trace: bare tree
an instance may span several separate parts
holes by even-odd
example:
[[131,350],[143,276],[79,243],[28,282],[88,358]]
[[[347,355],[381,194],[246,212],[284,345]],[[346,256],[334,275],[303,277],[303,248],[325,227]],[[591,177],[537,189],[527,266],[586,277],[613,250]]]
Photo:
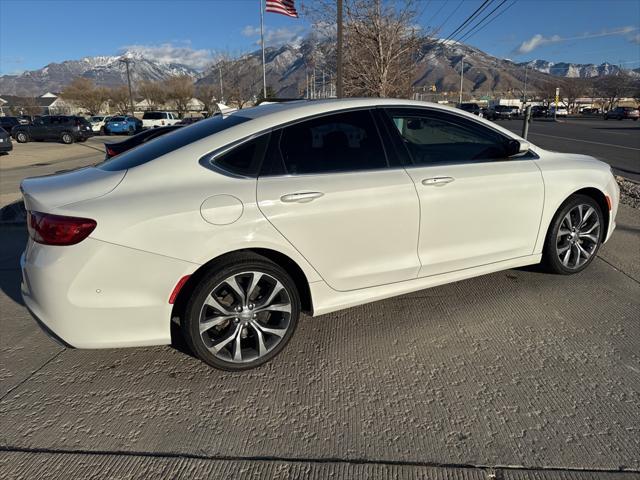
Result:
[[188,107],[190,102],[194,96],[194,88],[193,79],[188,76],[185,75],[181,76],[176,76],[168,78],[165,82],[166,99],[173,102],[180,118],[188,111]]
[[30,97],[26,97],[22,103],[21,110],[22,114],[25,114],[31,116],[42,114],[43,109],[37,102],[36,98]]
[[622,73],[615,75],[609,75],[602,77],[597,80],[595,85],[597,94],[602,97],[604,101],[604,109],[607,110],[614,108],[618,100],[627,93],[630,93],[631,87],[631,82],[629,76]]
[[568,78],[563,82],[563,86],[561,92],[563,97],[567,98],[567,106],[570,113],[575,113],[576,107],[576,100],[587,92],[587,85],[584,79],[578,78]]
[[157,109],[166,102],[166,91],[161,83],[152,81],[142,81],[138,87],[138,92],[147,103],[148,107],[151,109]]
[[108,97],[111,105],[116,113],[123,115],[127,114],[130,108],[129,92],[127,86],[118,86],[110,89],[108,93]]
[[196,98],[202,102],[205,113],[206,111],[206,116],[211,116],[218,110],[216,96],[220,89],[218,86],[211,84],[202,84],[197,86],[196,91]]
[[225,85],[225,95],[229,103],[235,106],[239,109],[242,109],[254,99],[258,90],[261,85],[261,77],[259,74],[260,65],[255,63],[246,62],[246,58],[241,58],[237,60],[226,64],[224,79]]
[[61,95],[62,98],[87,111],[88,113],[93,115],[101,112],[105,103],[108,99],[108,91],[103,87],[97,87],[91,79],[79,77],[72,81],[64,90]]

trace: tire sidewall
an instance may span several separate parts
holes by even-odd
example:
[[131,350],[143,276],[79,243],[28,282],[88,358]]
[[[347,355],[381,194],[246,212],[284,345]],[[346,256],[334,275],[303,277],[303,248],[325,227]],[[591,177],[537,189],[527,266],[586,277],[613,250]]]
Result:
[[16,135],[16,141],[19,143],[27,143],[28,141],[28,135],[24,132],[18,132]]
[[[597,255],[601,246],[606,233],[604,230],[605,225],[603,212],[595,200],[585,195],[573,195],[562,204],[554,217],[546,238],[544,252],[545,261],[555,272],[563,274],[574,274],[582,271],[587,268]],[[563,220],[567,213],[580,204],[588,205],[595,209],[600,225],[600,232],[598,242],[594,251],[590,257],[583,265],[576,269],[567,268],[559,259],[557,253],[557,234]]]
[[[192,350],[201,360],[209,365],[222,370],[231,371],[241,371],[257,367],[269,361],[280,353],[290,340],[296,329],[300,313],[300,300],[298,292],[292,279],[282,268],[269,261],[249,260],[213,270],[204,276],[200,282],[195,288],[186,306],[182,324],[183,336]],[[213,289],[217,285],[227,278],[237,273],[254,270],[266,273],[280,281],[289,294],[292,308],[289,329],[285,336],[274,349],[264,356],[251,362],[245,363],[234,363],[224,361],[214,356],[205,346],[200,336],[199,327],[200,310],[206,298]]]
[[72,144],[73,142],[73,137],[70,133],[66,132],[63,132],[61,136],[61,139],[62,143],[67,144]]

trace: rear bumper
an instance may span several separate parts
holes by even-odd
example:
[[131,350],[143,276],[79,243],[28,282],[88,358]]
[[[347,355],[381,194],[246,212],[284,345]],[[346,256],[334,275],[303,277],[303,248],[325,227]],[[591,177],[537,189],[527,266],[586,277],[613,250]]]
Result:
[[198,266],[190,263],[119,246],[89,238],[77,245],[66,247],[55,247],[36,244],[30,241],[21,258],[21,265],[23,277],[21,288],[25,304],[34,318],[49,335],[63,345],[79,348],[105,348],[158,345],[171,343],[170,322],[172,307],[167,301],[179,278],[192,272]]

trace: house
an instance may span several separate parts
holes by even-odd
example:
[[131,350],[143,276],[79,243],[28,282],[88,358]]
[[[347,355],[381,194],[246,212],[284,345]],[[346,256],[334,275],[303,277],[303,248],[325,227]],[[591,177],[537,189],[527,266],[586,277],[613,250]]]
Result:
[[63,114],[73,114],[77,113],[77,108],[65,102],[59,95],[49,92],[37,97],[29,97],[10,95],[4,95],[0,94],[0,116],[23,115],[40,115]]

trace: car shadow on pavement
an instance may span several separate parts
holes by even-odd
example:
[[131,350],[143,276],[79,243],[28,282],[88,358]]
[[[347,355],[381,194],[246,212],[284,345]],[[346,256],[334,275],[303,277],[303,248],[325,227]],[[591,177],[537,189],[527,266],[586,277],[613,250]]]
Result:
[[27,232],[24,224],[16,224],[12,225],[0,225],[0,237],[2,237],[2,248],[0,251],[0,290],[6,294],[9,298],[20,305],[24,305],[20,291],[21,276],[20,265],[20,256],[27,242]]

